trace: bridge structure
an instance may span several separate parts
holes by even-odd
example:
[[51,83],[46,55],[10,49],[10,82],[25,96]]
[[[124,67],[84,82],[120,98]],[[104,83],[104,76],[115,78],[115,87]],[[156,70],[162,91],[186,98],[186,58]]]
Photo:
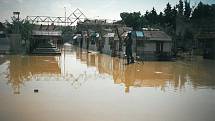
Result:
[[77,22],[82,22],[87,18],[83,12],[79,9],[78,8],[67,17],[63,17],[43,16],[27,16],[25,20],[29,21],[30,23],[34,24],[34,27],[32,33],[32,37],[30,45],[30,53],[35,54],[59,54],[61,53],[60,48],[61,48],[60,45],[62,45],[63,41],[62,35],[65,30],[69,27],[70,28],[74,26]]
[[73,26],[75,24],[79,21],[83,22],[86,18],[87,20],[87,18],[83,12],[79,9],[78,8],[73,12],[67,17],[68,16],[63,17],[59,17],[47,16],[27,16],[26,19],[27,20],[32,23],[35,24],[42,24],[47,25],[52,24],[66,26]]

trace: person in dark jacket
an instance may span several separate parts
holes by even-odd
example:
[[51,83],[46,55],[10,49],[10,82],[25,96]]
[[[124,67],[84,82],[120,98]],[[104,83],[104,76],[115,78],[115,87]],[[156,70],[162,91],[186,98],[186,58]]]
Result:
[[126,52],[127,60],[127,64],[134,63],[134,59],[132,55],[132,40],[131,33],[128,33],[127,38],[125,40]]

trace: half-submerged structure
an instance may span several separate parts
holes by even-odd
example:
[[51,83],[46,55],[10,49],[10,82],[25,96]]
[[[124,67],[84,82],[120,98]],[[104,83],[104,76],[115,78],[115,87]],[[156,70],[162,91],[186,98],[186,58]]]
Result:
[[74,42],[75,42],[79,43],[80,47],[88,50],[95,51],[99,51],[99,52],[114,56],[125,57],[125,48],[124,44],[128,33],[131,32],[133,41],[132,44],[132,55],[136,58],[144,60],[170,60],[172,48],[172,38],[169,36],[163,31],[156,29],[143,29],[139,31],[133,31],[133,29],[120,24],[108,23],[104,20],[86,20],[83,22],[78,23],[77,28],[77,33],[74,37]]

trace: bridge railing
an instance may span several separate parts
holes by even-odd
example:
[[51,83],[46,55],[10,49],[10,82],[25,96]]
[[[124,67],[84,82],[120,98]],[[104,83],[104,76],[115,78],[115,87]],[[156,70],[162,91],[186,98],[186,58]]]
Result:
[[34,30],[32,33],[32,35],[37,36],[62,36],[62,31],[42,31]]

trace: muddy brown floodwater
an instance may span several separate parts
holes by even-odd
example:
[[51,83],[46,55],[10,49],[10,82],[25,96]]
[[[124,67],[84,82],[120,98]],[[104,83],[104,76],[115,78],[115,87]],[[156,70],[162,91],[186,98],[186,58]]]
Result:
[[69,46],[65,46],[65,52],[60,56],[21,56],[17,55],[1,56],[0,63],[0,121],[215,121],[215,61],[209,60],[182,61],[170,62],[141,62],[129,65],[125,65],[126,61],[122,59],[109,57],[111,56],[95,53],[87,53],[83,50]]

